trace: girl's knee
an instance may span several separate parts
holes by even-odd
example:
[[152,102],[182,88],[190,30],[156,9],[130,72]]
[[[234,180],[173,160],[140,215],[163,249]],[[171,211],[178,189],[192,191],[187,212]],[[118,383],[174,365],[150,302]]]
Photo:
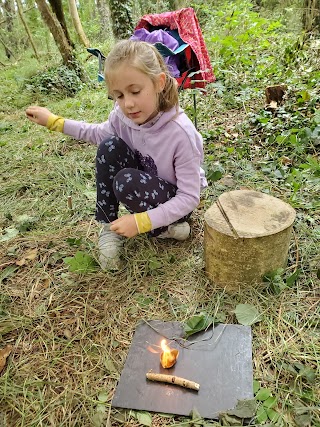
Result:
[[115,176],[113,183],[113,189],[116,196],[119,201],[125,202],[127,195],[131,193],[135,190],[137,186],[136,182],[136,178],[140,171],[134,168],[124,168],[118,172]]
[[110,136],[112,137],[107,138],[100,143],[97,150],[97,157],[102,156],[108,155],[108,157],[112,156],[114,154],[118,153],[119,151],[125,144],[122,139],[119,138],[115,136]]

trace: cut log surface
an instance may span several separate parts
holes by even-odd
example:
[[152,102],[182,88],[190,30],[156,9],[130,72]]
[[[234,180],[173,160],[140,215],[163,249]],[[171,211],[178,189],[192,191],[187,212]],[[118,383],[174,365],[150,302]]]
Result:
[[237,190],[223,193],[216,202],[205,212],[205,238],[204,242],[206,271],[213,282],[230,290],[238,289],[240,285],[256,282],[261,282],[263,275],[286,265],[293,223],[295,218],[295,210],[288,204],[276,198],[260,192],[248,190]]

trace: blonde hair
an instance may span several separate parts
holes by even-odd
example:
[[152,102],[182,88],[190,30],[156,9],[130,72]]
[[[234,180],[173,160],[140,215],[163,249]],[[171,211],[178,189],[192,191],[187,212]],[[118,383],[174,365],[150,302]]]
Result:
[[176,80],[171,76],[167,67],[161,55],[154,46],[146,42],[130,40],[124,40],[117,43],[106,58],[104,71],[106,83],[109,87],[110,83],[109,75],[114,68],[125,62],[147,75],[155,85],[158,77],[161,73],[165,73],[165,85],[163,90],[158,95],[158,107],[159,111],[167,111],[174,107],[178,108],[178,86]]

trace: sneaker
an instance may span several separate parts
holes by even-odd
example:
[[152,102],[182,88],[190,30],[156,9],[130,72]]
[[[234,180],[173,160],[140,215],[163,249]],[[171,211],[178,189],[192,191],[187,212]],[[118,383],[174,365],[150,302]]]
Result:
[[105,224],[100,232],[98,244],[100,254],[99,257],[99,261],[102,269],[113,270],[119,270],[120,266],[120,256],[121,250],[123,243],[123,237],[114,232],[110,230],[110,224]]
[[167,230],[159,235],[158,238],[162,239],[171,238],[179,241],[183,241],[187,239],[189,237],[190,233],[190,226],[187,222],[183,222],[181,223],[177,223],[169,225]]

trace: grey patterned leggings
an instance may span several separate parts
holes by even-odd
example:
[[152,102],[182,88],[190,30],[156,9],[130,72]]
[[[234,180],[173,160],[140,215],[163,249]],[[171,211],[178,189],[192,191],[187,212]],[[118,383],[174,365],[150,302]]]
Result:
[[[97,191],[96,218],[98,222],[104,223],[108,223],[116,219],[118,215],[119,202],[123,203],[130,213],[135,213],[143,212],[152,209],[174,197],[176,193],[177,187],[170,183],[158,177],[156,167],[153,161],[150,157],[144,157],[138,152],[133,152],[122,139],[114,136],[101,142],[97,150],[96,163],[96,183]],[[158,235],[168,227],[162,227],[151,233],[155,236]],[[185,221],[185,217],[178,221]]]

